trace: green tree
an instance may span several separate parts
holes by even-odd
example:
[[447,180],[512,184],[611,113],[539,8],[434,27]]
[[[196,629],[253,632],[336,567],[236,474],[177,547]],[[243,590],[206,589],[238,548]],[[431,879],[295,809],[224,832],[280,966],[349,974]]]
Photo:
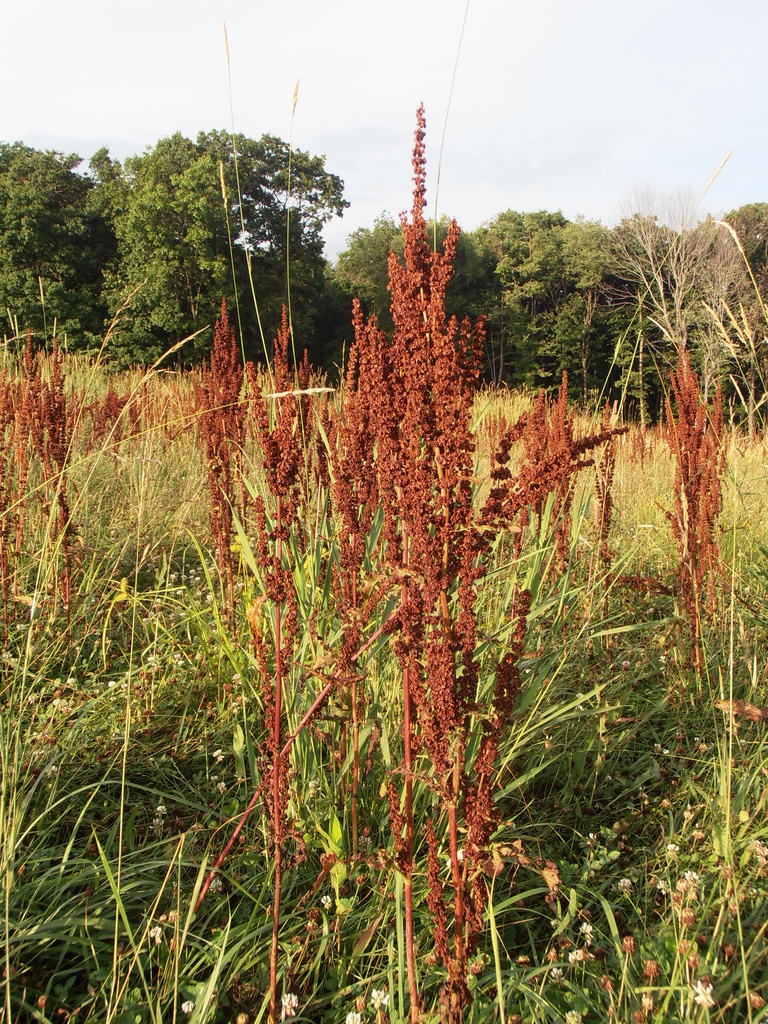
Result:
[[387,271],[389,254],[392,249],[401,257],[403,248],[400,225],[389,214],[383,213],[375,220],[373,228],[358,228],[347,238],[347,249],[340,253],[335,267],[335,277],[341,287],[347,294],[360,300],[366,317],[375,314],[381,328],[390,331],[392,327]]
[[104,218],[91,201],[95,182],[76,171],[82,161],[76,154],[64,155],[52,151],[42,152],[19,143],[0,145],[0,308],[11,317],[11,330],[50,336],[55,322],[57,333],[73,346],[89,345],[101,335],[107,310],[101,296],[103,269],[114,256],[114,239]]
[[119,261],[108,287],[111,312],[115,313],[133,291],[133,298],[114,335],[114,348],[119,361],[153,362],[169,345],[214,322],[222,295],[231,296],[232,286],[227,257],[227,226],[220,190],[218,167],[212,156],[199,153],[192,142],[177,133],[141,156],[128,158],[117,181],[112,181],[107,197],[118,242]]
[[[568,325],[566,335],[569,343],[578,350],[581,374],[581,399],[583,407],[587,407],[595,357],[596,342],[605,334],[601,305],[607,265],[607,230],[598,222],[578,219],[565,225],[562,232],[562,249],[569,292],[557,317],[563,326]],[[601,365],[598,383],[604,383],[607,366]]]
[[[236,162],[231,137],[225,132],[200,133],[195,143],[178,133],[119,167],[102,152],[97,170],[102,197],[110,212],[118,242],[119,262],[108,289],[111,308],[115,312],[133,290],[138,289],[116,335],[116,347],[121,360],[151,361],[174,342],[214,322],[223,295],[235,310],[235,292],[239,298],[244,342],[249,356],[262,351],[262,340],[268,343],[278,328],[283,303],[291,300],[297,348],[309,346],[325,283],[322,226],[331,216],[343,214],[342,180],[324,170],[324,158],[290,150],[287,144],[267,134],[257,141],[235,136]],[[186,354],[193,357],[209,345],[207,336]]]

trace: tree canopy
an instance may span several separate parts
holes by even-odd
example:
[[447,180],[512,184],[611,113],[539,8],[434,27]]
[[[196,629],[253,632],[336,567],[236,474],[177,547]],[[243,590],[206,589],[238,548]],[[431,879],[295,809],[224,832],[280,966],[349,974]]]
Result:
[[55,324],[59,334],[90,341],[101,334],[107,309],[102,292],[103,274],[114,253],[114,238],[93,202],[93,182],[76,171],[81,162],[77,155],[35,150],[18,142],[11,145],[0,142],[0,310],[8,316],[12,334],[30,329],[41,336],[51,335]]
[[[81,157],[34,150],[19,143],[0,146],[0,301],[11,317],[11,329],[49,335],[55,318],[59,333],[67,332],[74,346],[92,345],[102,337],[110,320],[119,313],[112,332],[109,355],[120,363],[153,361],[175,343],[213,323],[223,297],[240,315],[243,345],[248,353],[255,356],[275,334],[290,288],[296,344],[310,348],[316,334],[323,334],[319,319],[328,311],[322,225],[346,209],[341,178],[325,170],[324,158],[296,149],[270,134],[256,140],[214,131],[199,134],[195,142],[177,132],[120,165],[103,148],[92,157],[88,172],[80,172]],[[209,333],[184,348],[183,358],[195,359],[211,345]]]
[[[309,349],[324,279],[322,225],[345,209],[342,179],[325,171],[324,161],[267,134],[257,141],[236,135],[235,139],[220,131],[199,134],[196,143],[179,134],[161,140],[143,155],[127,159],[124,169],[112,164],[103,182],[107,215],[111,218],[118,243],[118,262],[107,291],[112,314],[138,288],[116,335],[116,345],[134,359],[137,352],[155,356],[171,341],[177,341],[214,322],[223,295],[232,309],[239,309],[245,349],[253,355],[276,333],[290,286],[296,333]],[[189,353],[210,345],[207,337]]]
[[[248,358],[268,353],[289,300],[296,350],[308,348],[311,361],[328,369],[340,364],[351,333],[351,299],[356,296],[385,330],[392,329],[387,267],[390,249],[402,260],[402,225],[386,213],[351,234],[334,267],[324,257],[322,227],[347,208],[341,178],[325,169],[325,158],[296,149],[271,134],[257,139],[211,130],[192,140],[177,132],[120,164],[103,147],[84,170],[78,155],[39,151],[20,143],[0,143],[0,307],[12,336],[28,331],[49,340],[55,330],[73,348],[99,345],[114,318],[107,355],[119,364],[152,362],[179,341],[201,332],[181,349],[182,361],[196,361],[210,349],[210,327],[225,298]],[[752,430],[768,376],[768,203],[751,203],[729,213],[724,224],[709,218],[699,221],[689,201],[654,201],[639,204],[614,228],[583,219],[569,220],[559,211],[506,211],[475,230],[460,233],[446,300],[448,314],[486,319],[486,379],[515,386],[555,388],[566,372],[571,396],[586,406],[601,396],[621,397],[643,420],[658,415],[664,402],[661,379],[681,344],[689,350],[707,395],[718,379],[747,409]],[[429,236],[440,249],[451,224],[445,217],[429,226]]]

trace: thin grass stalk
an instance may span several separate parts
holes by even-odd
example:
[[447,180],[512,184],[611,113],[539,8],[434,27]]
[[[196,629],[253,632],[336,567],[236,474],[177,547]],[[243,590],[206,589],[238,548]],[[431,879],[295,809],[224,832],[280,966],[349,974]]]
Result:
[[[195,907],[195,914],[199,909],[213,880],[239,836],[249,817],[259,801],[270,778],[264,777],[242,814],[234,831],[202,885]],[[280,753],[282,759],[289,754],[294,742],[321,709],[339,683],[345,681],[337,671],[321,690],[296,727],[284,743]],[[353,664],[377,642],[390,626],[387,619],[380,626],[358,649],[350,659]]]

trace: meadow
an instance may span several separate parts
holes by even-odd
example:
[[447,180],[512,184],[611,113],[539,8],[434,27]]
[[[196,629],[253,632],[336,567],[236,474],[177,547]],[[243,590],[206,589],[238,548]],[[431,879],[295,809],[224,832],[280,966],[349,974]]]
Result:
[[625,423],[620,405],[576,411],[565,395],[513,393],[479,386],[482,326],[446,321],[443,305],[456,239],[452,229],[441,253],[432,254],[423,217],[423,153],[416,144],[414,209],[405,235],[405,262],[390,261],[394,335],[389,341],[355,308],[355,343],[341,387],[332,389],[294,356],[290,320],[284,320],[269,368],[243,367],[224,309],[204,370],[109,373],[97,358],[5,347],[0,378],[0,428],[3,432],[0,538],[4,636],[0,725],[0,842],[3,894],[3,1020],[18,1022],[298,1021],[395,1022],[759,1021],[765,1019],[768,833],[763,693],[767,670],[768,504],[766,438],[725,419],[719,393],[705,403],[684,351],[667,381],[668,413],[657,427]]

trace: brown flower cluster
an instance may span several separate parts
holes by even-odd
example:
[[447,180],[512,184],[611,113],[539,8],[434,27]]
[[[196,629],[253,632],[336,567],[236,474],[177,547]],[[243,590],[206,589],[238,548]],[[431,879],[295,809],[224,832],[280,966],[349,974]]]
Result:
[[718,384],[713,405],[709,409],[701,397],[697,377],[691,367],[687,349],[679,348],[677,369],[672,374],[671,380],[677,414],[673,410],[671,395],[666,398],[665,436],[675,460],[675,511],[666,511],[678,548],[678,596],[688,618],[695,664],[700,670],[703,660],[701,640],[703,590],[706,577],[710,614],[715,612],[717,568],[719,563],[719,517],[722,507],[721,475],[725,459],[723,406],[722,393]]
[[[241,401],[244,373],[239,357],[234,328],[229,324],[226,305],[223,300],[220,317],[215,326],[213,347],[208,368],[203,362],[201,381],[195,385],[195,398],[199,413],[198,429],[206,451],[208,480],[211,500],[211,525],[221,572],[227,583],[229,620],[234,624],[234,590],[231,545],[235,480],[242,480],[242,466],[244,439],[245,407]],[[244,516],[245,492],[241,481],[240,490],[240,515]]]
[[[288,356],[291,338],[287,315],[284,308],[281,329],[275,340],[271,380],[274,391],[263,399],[255,367],[249,363],[246,369],[253,397],[252,413],[254,430],[261,452],[267,487],[273,506],[268,510],[263,496],[254,502],[258,557],[263,578],[263,595],[249,610],[248,617],[256,659],[262,679],[262,693],[267,731],[266,751],[262,761],[264,776],[271,776],[271,797],[267,802],[275,870],[272,949],[270,959],[270,1020],[275,1021],[277,1012],[277,978],[281,893],[285,843],[291,837],[303,848],[303,840],[297,831],[288,827],[286,819],[289,761],[283,742],[284,701],[287,682],[293,675],[292,654],[297,631],[298,607],[291,576],[290,552],[291,532],[295,528],[302,491],[302,472],[306,448],[301,442],[310,416],[310,396],[306,394],[311,370],[306,359],[291,373]],[[267,663],[270,648],[274,656],[274,664]],[[265,634],[267,629],[272,630],[270,641]]]
[[[451,882],[446,886],[440,872],[437,819],[424,823],[428,854],[428,903],[433,917],[436,949],[449,975],[441,999],[448,1020],[459,1021],[469,999],[466,978],[487,895],[480,870],[496,820],[494,774],[499,747],[521,685],[518,663],[523,647],[530,596],[526,591],[515,595],[513,639],[493,663],[483,665],[483,683],[491,675],[495,685],[484,688],[484,707],[477,707],[481,667],[478,660],[477,597],[487,568],[490,545],[499,530],[527,523],[530,509],[540,518],[550,495],[554,495],[559,550],[565,559],[575,473],[592,462],[586,456],[616,434],[609,424],[594,436],[578,437],[567,405],[565,380],[555,403],[540,395],[532,411],[513,424],[493,424],[495,443],[490,453],[491,490],[482,509],[474,477],[477,454],[471,416],[482,356],[484,325],[446,318],[445,300],[458,238],[458,226],[452,224],[441,252],[431,250],[425,218],[424,114],[420,109],[414,147],[414,191],[411,215],[401,219],[405,259],[388,258],[394,334],[388,340],[372,318],[365,324],[358,304],[354,315],[355,337],[345,389],[342,418],[335,426],[332,445],[333,492],[342,516],[344,594],[347,606],[355,607],[364,538],[375,506],[383,510],[384,549],[391,581],[400,581],[400,600],[392,642],[402,671],[404,793],[401,800],[390,782],[390,818],[397,858],[405,878],[406,939],[412,929],[413,785],[417,759],[428,758],[430,784],[439,796],[439,818],[446,819]],[[412,1018],[419,1013],[412,950],[407,949]],[[525,451],[520,472],[513,478],[508,466],[513,445],[522,441]],[[479,743],[469,745],[469,729],[479,732]]]
[[[0,563],[6,635],[9,618],[11,558],[18,559],[26,536],[30,473],[34,464],[40,467],[41,486],[35,488],[43,518],[50,522],[49,545],[59,565],[56,592],[61,600],[69,623],[71,608],[71,580],[74,551],[72,542],[76,531],[70,511],[67,487],[67,469],[70,457],[73,421],[68,408],[63,357],[55,338],[50,356],[34,352],[30,333],[22,358],[20,379],[15,382],[4,375],[2,383],[2,431],[5,443],[1,483]],[[17,577],[13,573],[14,597]]]

